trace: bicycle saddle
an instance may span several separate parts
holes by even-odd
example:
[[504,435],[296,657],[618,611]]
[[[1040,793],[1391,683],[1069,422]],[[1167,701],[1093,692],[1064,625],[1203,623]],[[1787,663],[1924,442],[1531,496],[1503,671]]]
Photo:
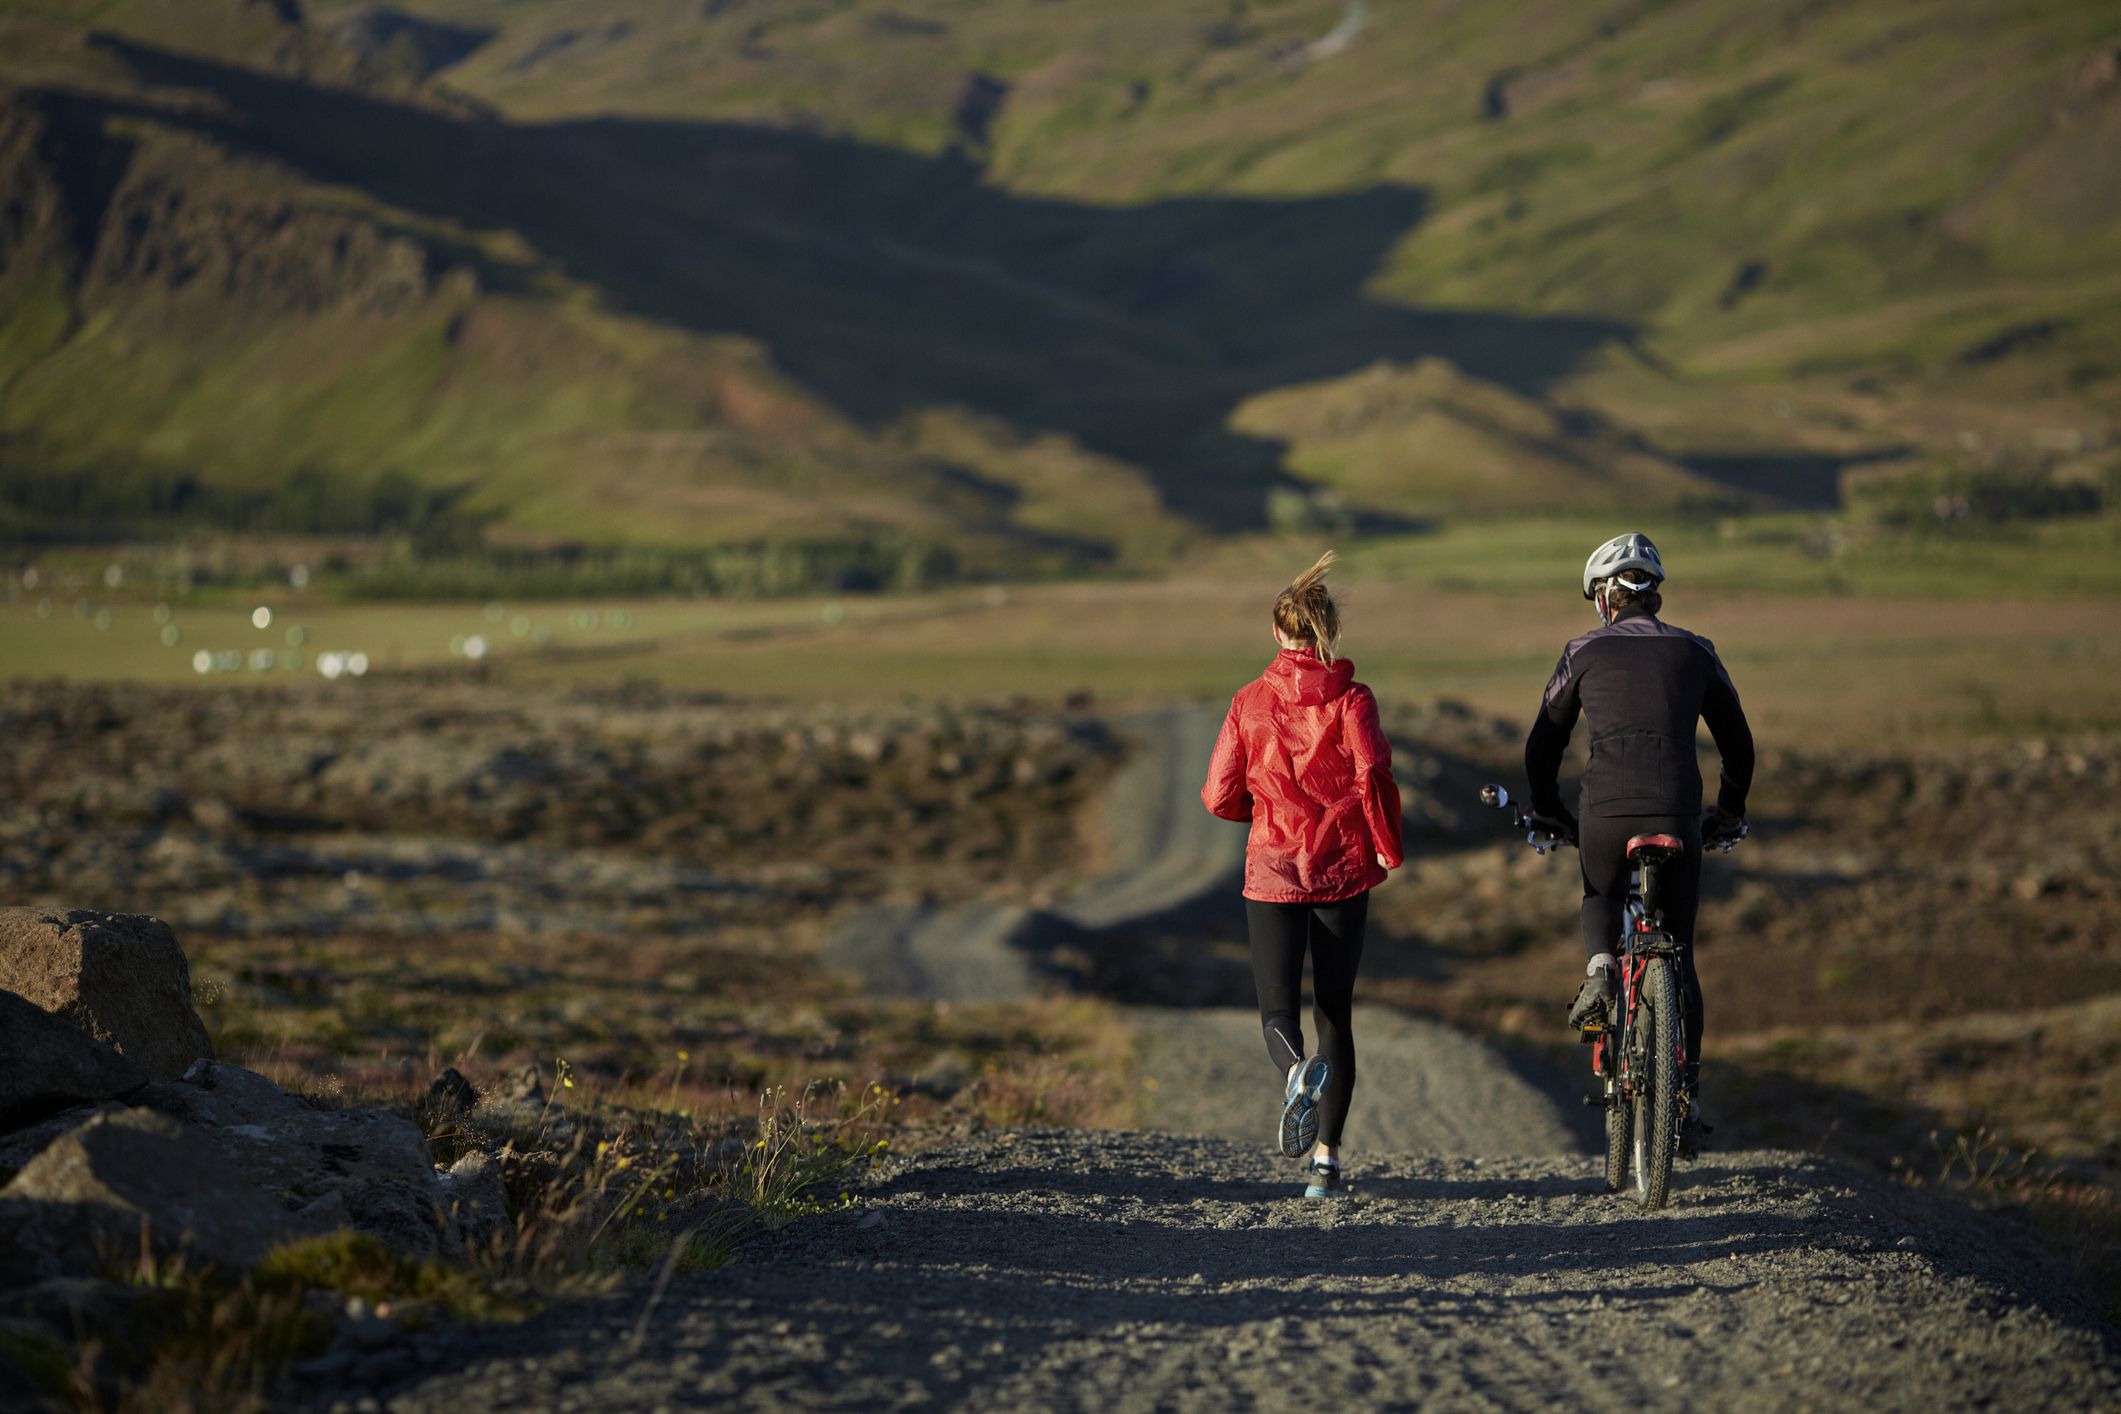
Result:
[[1653,850],[1668,851],[1674,854],[1684,853],[1684,842],[1672,835],[1659,833],[1633,836],[1627,841],[1625,853],[1630,859],[1642,850]]

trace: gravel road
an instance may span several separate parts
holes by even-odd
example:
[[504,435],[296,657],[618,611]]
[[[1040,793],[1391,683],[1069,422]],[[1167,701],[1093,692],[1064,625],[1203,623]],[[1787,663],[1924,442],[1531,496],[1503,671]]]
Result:
[[1237,1410],[1303,1404],[1495,1410],[2113,1408],[2121,1393],[2114,1340],[2060,1272],[2011,1228],[1987,1216],[1824,1161],[1780,1152],[1722,1155],[1686,1170],[1674,1207],[1656,1215],[1596,1193],[1590,1159],[1382,1156],[1358,1168],[1349,1199],[1324,1205],[1297,1199],[1290,1164],[1257,1144],[1136,1132],[1002,1133],[905,1162],[868,1187],[856,1211],[801,1223],[746,1248],[739,1266],[676,1280],[657,1303],[644,1288],[502,1332],[423,1336],[390,1358],[423,1373],[379,1401],[393,1411],[959,1406],[976,1408]]
[[[1269,1149],[1273,1084],[1249,1010],[1136,1010],[1144,1081],[1142,1132],[1002,1132],[897,1162],[871,1179],[852,1212],[804,1221],[743,1248],[737,1266],[556,1311],[519,1328],[424,1332],[378,1352],[355,1375],[376,1393],[317,1403],[438,1414],[477,1409],[889,1408],[1236,1410],[1304,1404],[1491,1410],[2121,1408],[2121,1340],[2044,1248],[2010,1223],[1811,1156],[1764,1152],[1715,1155],[1681,1171],[1671,1208],[1654,1214],[1603,1193],[1566,1077],[1540,1077],[1471,1038],[1398,1014],[1363,1008],[1356,1023],[1362,1077],[1350,1125],[1351,1194],[1337,1203],[1304,1202],[1294,1165]],[[1071,927],[1109,927],[1221,886],[1240,834],[1182,825],[1178,802],[1198,724],[1172,716],[1167,741],[1115,788],[1123,910],[1067,919]],[[962,985],[1009,996],[1035,981],[1021,920],[986,910],[949,920],[910,911],[884,946],[850,946],[896,988]]]
[[[1587,1152],[1595,1136],[1574,1096],[1580,1088],[1567,1079],[1514,1066],[1495,1049],[1447,1027],[1385,1008],[1357,1006],[1354,1021],[1359,1081],[1350,1111],[1344,1153],[1354,1162],[1376,1154],[1437,1154],[1467,1157],[1570,1156]],[[1254,1010],[1227,1008],[1200,1009],[1138,1008],[1129,1011],[1141,1049],[1143,1084],[1139,1117],[1145,1128],[1179,1134],[1220,1137],[1255,1144],[1269,1141],[1275,1129],[1277,1087]]]
[[1031,994],[1047,983],[1039,960],[1056,946],[1102,931],[1140,923],[1220,892],[1234,895],[1242,868],[1244,832],[1205,813],[1199,802],[1200,779],[1223,718],[1219,706],[1150,709],[1114,723],[1130,745],[1129,758],[1105,792],[1099,820],[1107,869],[1048,909],[1008,903],[974,903],[938,909],[900,902],[860,910],[830,929],[820,948],[825,963],[857,975],[870,995],[968,1001],[1005,999]]

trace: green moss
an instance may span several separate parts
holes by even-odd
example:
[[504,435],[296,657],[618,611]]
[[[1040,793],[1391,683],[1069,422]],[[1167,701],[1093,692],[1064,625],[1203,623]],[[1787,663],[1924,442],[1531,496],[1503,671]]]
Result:
[[371,1304],[418,1302],[470,1320],[516,1320],[535,1313],[536,1303],[487,1283],[467,1269],[414,1260],[394,1252],[372,1235],[345,1230],[277,1246],[262,1259],[251,1278],[260,1291],[300,1293],[311,1290],[333,1291]]

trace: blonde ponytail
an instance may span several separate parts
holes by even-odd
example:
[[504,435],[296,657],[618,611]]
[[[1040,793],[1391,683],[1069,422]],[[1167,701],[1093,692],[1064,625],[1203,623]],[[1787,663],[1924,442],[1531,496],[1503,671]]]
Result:
[[1341,627],[1337,607],[1325,583],[1326,572],[1338,560],[1335,552],[1329,549],[1307,570],[1282,591],[1275,602],[1273,616],[1275,627],[1285,637],[1309,647],[1323,663],[1331,664],[1335,658]]

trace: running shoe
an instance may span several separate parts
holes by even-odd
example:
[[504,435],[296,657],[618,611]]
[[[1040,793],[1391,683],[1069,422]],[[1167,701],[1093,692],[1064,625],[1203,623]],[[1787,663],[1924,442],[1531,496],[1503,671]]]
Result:
[[1313,1057],[1294,1069],[1289,1077],[1279,1127],[1280,1148],[1286,1157],[1299,1157],[1316,1145],[1319,1123],[1317,1104],[1329,1074],[1329,1064],[1321,1057]]
[[1337,1198],[1344,1194],[1344,1181],[1339,1164],[1313,1160],[1307,1170],[1309,1181],[1304,1194],[1305,1199]]

